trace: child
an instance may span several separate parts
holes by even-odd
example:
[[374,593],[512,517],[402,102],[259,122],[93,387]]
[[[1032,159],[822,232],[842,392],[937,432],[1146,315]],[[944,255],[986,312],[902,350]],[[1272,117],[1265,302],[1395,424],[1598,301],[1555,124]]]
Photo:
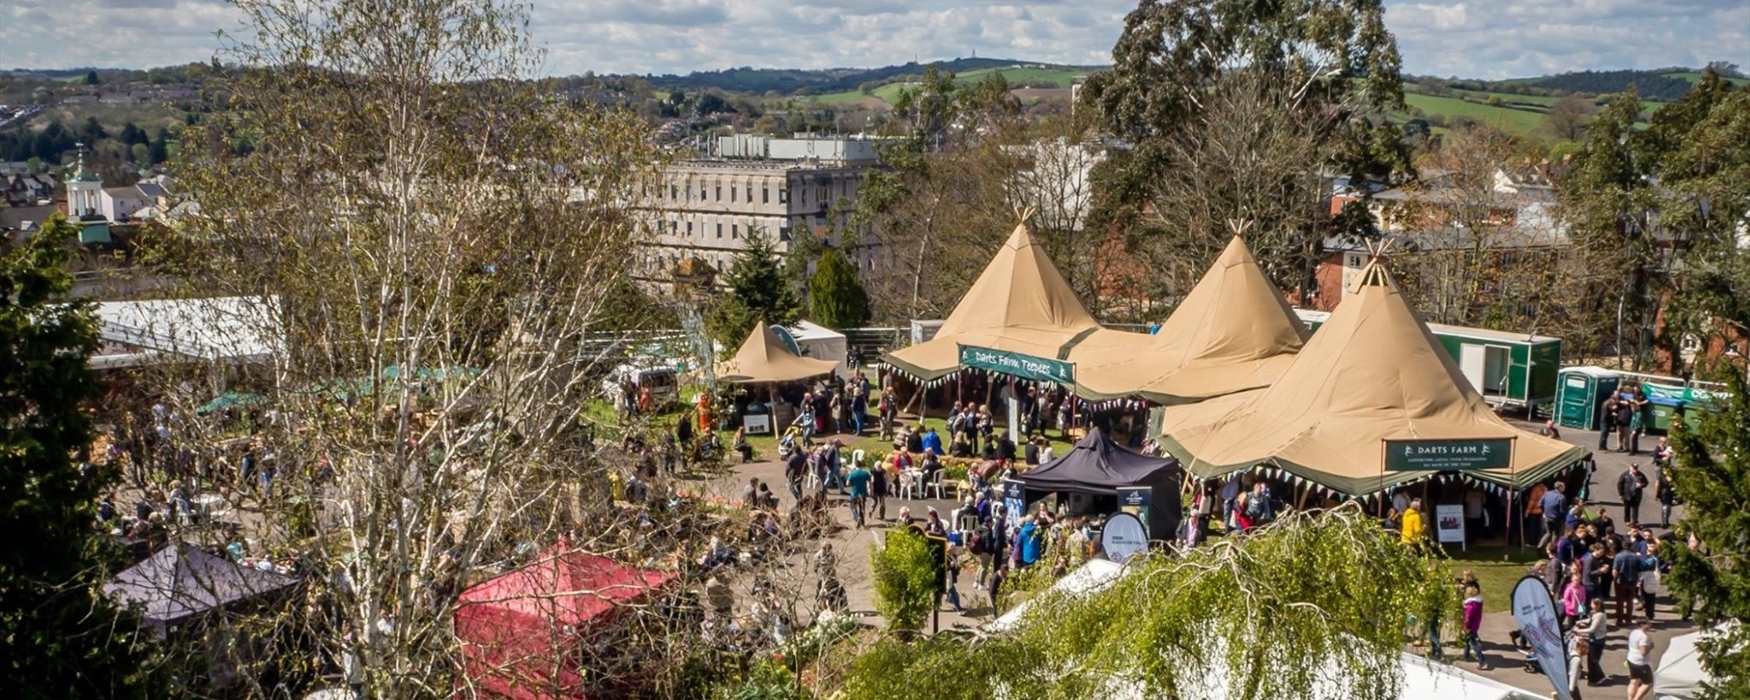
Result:
[[1483,614],[1483,600],[1480,587],[1473,582],[1465,586],[1466,597],[1463,602],[1463,623],[1465,628],[1463,643],[1463,658],[1468,661],[1472,659],[1473,650],[1479,670],[1488,670],[1489,666],[1484,659],[1480,642],[1479,632]]

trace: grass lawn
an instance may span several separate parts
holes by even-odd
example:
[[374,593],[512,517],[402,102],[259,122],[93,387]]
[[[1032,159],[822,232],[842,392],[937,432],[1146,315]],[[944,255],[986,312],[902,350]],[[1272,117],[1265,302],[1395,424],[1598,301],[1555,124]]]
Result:
[[1406,93],[1405,100],[1407,104],[1429,115],[1444,115],[1448,120],[1457,117],[1465,117],[1515,135],[1536,137],[1544,124],[1545,114],[1535,111],[1492,106],[1458,98]]
[[1447,548],[1450,558],[1445,564],[1455,577],[1467,569],[1475,574],[1482,589],[1485,612],[1505,612],[1510,609],[1510,597],[1513,588],[1521,578],[1529,572],[1529,567],[1541,559],[1532,548],[1489,546],[1471,546],[1468,552],[1452,547]]
[[[1060,88],[1068,88],[1077,79],[1088,74],[1087,70],[1071,68],[1008,67],[982,69],[956,74],[955,83],[961,86],[972,85],[992,72],[1000,72],[1012,86],[1023,82],[1034,83],[1049,81]],[[895,81],[880,85],[866,95],[859,90],[854,90],[810,96],[811,100],[824,105],[843,105],[855,103],[867,97],[873,97],[889,105],[897,101],[900,90],[915,87],[919,83],[912,81]]]

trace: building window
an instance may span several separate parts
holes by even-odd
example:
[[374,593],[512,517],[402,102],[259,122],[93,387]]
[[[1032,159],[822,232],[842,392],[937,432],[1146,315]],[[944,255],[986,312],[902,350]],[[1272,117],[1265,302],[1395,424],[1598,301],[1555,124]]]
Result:
[[730,187],[731,192],[730,201],[734,202],[738,201],[738,187],[732,184],[731,189]]
[[740,228],[738,224],[736,225],[732,225],[731,230],[732,239],[739,239],[739,234]]
[[714,186],[714,191],[715,197],[713,198],[717,201],[722,201],[722,188],[720,184]]
[[678,185],[671,185],[669,189],[670,193],[669,198],[672,200],[677,200],[680,198]]
[[788,200],[787,195],[787,189],[781,187],[778,191],[778,199],[779,203],[787,203]]
[[769,203],[770,199],[770,190],[769,186],[762,188],[762,192],[761,203],[764,204]]
[[722,225],[720,222],[715,225],[715,230],[716,238],[721,239],[723,231]]
[[693,231],[693,222],[689,220],[686,224],[686,234],[689,238]]

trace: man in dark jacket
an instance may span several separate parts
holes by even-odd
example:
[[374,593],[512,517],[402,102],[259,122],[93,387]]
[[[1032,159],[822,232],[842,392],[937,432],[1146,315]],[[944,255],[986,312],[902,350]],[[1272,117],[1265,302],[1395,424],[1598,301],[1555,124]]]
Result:
[[1618,400],[1615,394],[1612,394],[1605,403],[1599,419],[1599,439],[1598,450],[1607,451],[1609,439],[1615,428],[1615,419],[1617,414]]
[[1648,479],[1638,464],[1632,464],[1629,469],[1622,474],[1617,485],[1619,493],[1622,499],[1625,524],[1639,525],[1638,512],[1643,496],[1644,490],[1648,484]]
[[1632,431],[1634,426],[1637,409],[1635,403],[1629,400],[1619,400],[1616,405],[1614,422],[1618,433],[1618,451],[1628,453],[1633,451],[1633,444]]

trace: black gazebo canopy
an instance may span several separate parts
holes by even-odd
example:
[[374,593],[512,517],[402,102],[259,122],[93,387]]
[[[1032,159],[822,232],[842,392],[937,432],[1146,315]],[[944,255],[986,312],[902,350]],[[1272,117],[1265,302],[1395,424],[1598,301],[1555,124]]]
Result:
[[1119,487],[1150,486],[1176,493],[1177,459],[1145,456],[1117,444],[1095,427],[1064,456],[1024,472],[1018,477],[1030,491],[1115,495]]

